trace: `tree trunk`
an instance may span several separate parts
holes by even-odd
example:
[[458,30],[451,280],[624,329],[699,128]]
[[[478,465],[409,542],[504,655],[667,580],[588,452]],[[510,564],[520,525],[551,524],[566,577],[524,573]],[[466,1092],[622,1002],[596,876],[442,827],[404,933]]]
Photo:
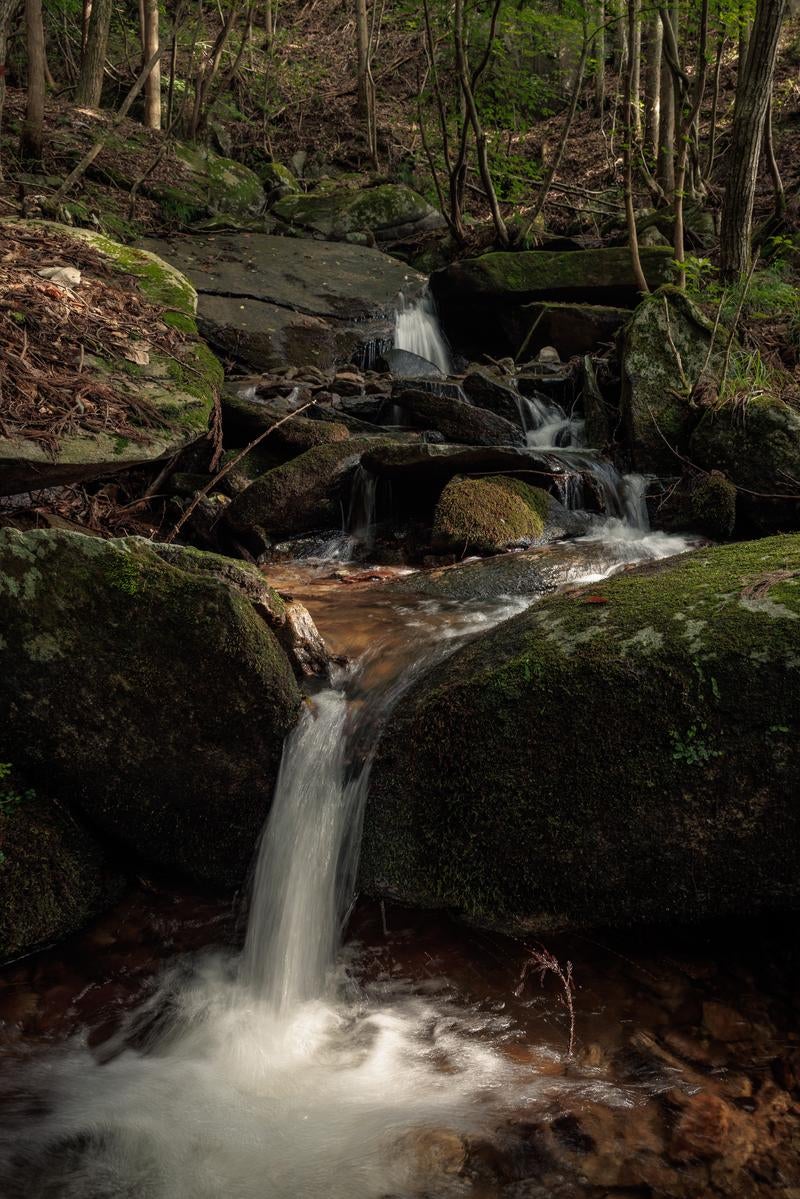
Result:
[[[467,60],[464,33],[464,0],[455,0],[454,19],[454,44],[457,72],[460,80],[462,93],[469,121],[474,133],[480,176],[489,205],[498,240],[501,246],[506,247],[509,243],[508,232],[500,210],[490,171],[486,135],[479,117]],[[496,19],[500,4],[496,2],[490,37],[492,41],[496,30]]]
[[357,59],[357,107],[359,115],[364,118],[368,118],[369,106],[369,46],[370,42],[367,6],[367,0],[355,0],[356,39]]
[[606,42],[605,29],[606,9],[605,0],[596,0],[595,9],[595,20],[598,31],[594,49],[595,59],[595,99],[597,115],[602,119],[605,110],[606,96],[605,82],[606,60]]
[[25,12],[27,51],[27,85],[26,114],[21,133],[20,146],[21,159],[25,162],[40,163],[42,159],[45,92],[45,43],[42,10],[42,0],[25,0]]
[[266,0],[265,15],[265,33],[266,37],[265,48],[268,52],[272,49],[274,37],[274,15],[273,0]]
[[[5,66],[8,37],[12,21],[19,6],[19,0],[0,0],[0,139],[2,134],[2,121],[5,98]],[[0,180],[3,179],[2,160],[0,156]]]
[[[161,129],[161,71],[158,58],[145,83],[144,124],[148,129]],[[145,0],[144,9],[144,24],[143,57],[147,63],[158,50],[160,45],[159,16],[159,0]]]
[[75,103],[97,108],[100,104],[113,0],[93,0],[89,19],[85,49],[82,57],[79,77],[75,95]]
[[729,168],[722,213],[721,238],[721,275],[724,283],[735,282],[749,271],[752,258],[752,217],[760,154],[773,82],[781,24],[786,6],[786,0],[758,0],[746,62],[740,76],[736,94],[729,161]]
[[624,170],[626,219],[632,264],[637,286],[642,293],[649,293],[649,288],[641,265],[635,216],[633,159],[636,136],[635,129],[635,100],[634,91],[637,74],[634,51],[639,0],[627,0],[628,34],[628,43],[629,51],[624,83],[625,93],[624,97],[625,111]]
[[707,54],[709,0],[701,0],[701,6],[698,53],[691,110],[685,119],[681,118],[674,202],[674,247],[675,259],[679,264],[679,284],[682,289],[686,287],[684,231],[684,207],[690,144],[695,137],[706,85],[708,67]]
[[[676,100],[676,88],[674,75],[666,53],[662,53],[660,120],[660,138],[658,164],[658,180],[666,196],[672,200],[675,188],[675,143],[676,121],[679,115]],[[679,5],[673,3],[671,15],[673,33],[676,29],[679,12]],[[666,49],[667,27],[662,14],[663,45]]]
[[641,140],[642,128],[641,87],[642,28],[641,9],[641,0],[635,0],[632,26],[629,22],[629,33],[628,40],[630,48],[631,60],[632,111],[633,127],[637,139]]
[[658,160],[661,116],[661,88],[663,27],[659,13],[655,12],[651,18],[648,40],[647,98],[646,107],[645,141],[654,162]]

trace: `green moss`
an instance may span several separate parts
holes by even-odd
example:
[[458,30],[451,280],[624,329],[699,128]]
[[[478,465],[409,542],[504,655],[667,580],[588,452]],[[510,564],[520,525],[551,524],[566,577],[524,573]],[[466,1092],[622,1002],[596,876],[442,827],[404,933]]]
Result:
[[[709,549],[591,586],[592,603],[582,594],[547,599],[458,652],[447,664],[437,667],[397,708],[373,770],[364,841],[364,880],[370,886],[418,902],[448,905],[483,919],[524,920],[528,926],[613,924],[716,915],[800,902],[793,848],[800,836],[796,786],[800,757],[800,535]],[[773,727],[792,730],[780,753],[775,753]]]
[[800,413],[780,398],[768,394],[751,398],[744,406],[725,405],[710,411],[704,415],[691,439],[690,452],[699,466],[725,472],[735,485],[762,493],[795,495],[797,491],[797,480],[800,476]]
[[[547,251],[497,252],[455,263],[437,275],[437,286],[448,293],[468,292],[473,295],[522,299],[530,299],[542,294],[555,295],[559,293],[579,294],[583,300],[594,290],[637,290],[629,252],[625,247],[576,251]],[[642,250],[642,265],[651,288],[670,282],[674,273],[671,250],[656,247]]]
[[725,539],[731,536],[735,527],[737,494],[735,486],[721,472],[713,471],[708,475],[703,477],[694,487],[691,494],[691,510],[693,519],[700,529],[709,536],[718,539]]
[[506,476],[493,476],[482,478],[456,476],[445,487],[435,509],[433,527],[434,544],[460,552],[495,553],[513,545],[538,543],[542,538],[551,498],[540,489]]
[[285,196],[274,205],[274,213],[285,221],[313,229],[327,236],[341,237],[366,230],[378,233],[382,230],[419,222],[430,218],[435,212],[424,198],[404,185],[387,184],[359,190],[339,188],[301,195],[295,194]]

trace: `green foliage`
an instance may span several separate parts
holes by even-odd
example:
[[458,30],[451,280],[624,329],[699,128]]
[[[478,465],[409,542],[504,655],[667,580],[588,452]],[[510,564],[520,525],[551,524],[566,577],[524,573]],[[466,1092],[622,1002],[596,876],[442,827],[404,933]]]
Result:
[[722,751],[713,749],[703,737],[709,732],[706,723],[701,721],[697,724],[690,726],[684,735],[673,729],[669,732],[672,743],[672,758],[674,762],[690,767],[704,765],[716,757],[722,756]]

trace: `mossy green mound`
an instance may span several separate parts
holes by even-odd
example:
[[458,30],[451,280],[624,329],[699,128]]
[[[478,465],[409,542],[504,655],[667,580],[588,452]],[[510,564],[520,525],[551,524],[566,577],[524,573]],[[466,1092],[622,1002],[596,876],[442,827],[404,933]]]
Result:
[[122,348],[117,358],[86,354],[83,373],[149,404],[163,424],[142,426],[139,440],[118,435],[112,429],[93,431],[82,429],[60,436],[55,452],[42,440],[0,436],[0,493],[88,480],[171,456],[206,432],[211,412],[223,381],[222,366],[199,337],[195,320],[197,297],[194,287],[179,271],[150,252],[122,245],[105,235],[82,229],[72,229],[50,222],[2,222],[0,230],[39,228],[63,240],[65,263],[69,261],[70,242],[87,243],[99,253],[122,285],[138,292],[159,309],[161,321],[185,336],[174,353],[161,352],[156,345],[148,344],[141,364],[123,357]]
[[406,186],[399,184],[385,184],[357,191],[345,188],[284,196],[273,207],[274,214],[287,222],[310,230],[328,238],[338,238],[357,233],[370,232],[379,240],[390,238],[411,227],[418,230],[437,228],[443,224],[442,218],[423,197]]
[[204,555],[190,551],[192,561],[163,560],[156,547],[138,537],[109,541],[59,531],[13,532],[0,530],[0,656],[5,684],[0,692],[0,759],[14,762],[35,787],[43,786],[82,811],[99,829],[146,859],[216,883],[232,884],[243,879],[272,794],[285,736],[298,716],[300,698],[288,660],[268,626],[245,595],[214,569],[202,569]]
[[344,474],[357,464],[363,451],[386,443],[380,438],[353,438],[315,446],[284,464],[267,471],[234,499],[227,510],[226,520],[237,531],[259,529],[271,537],[300,534],[318,529],[340,527],[342,515],[340,487]]
[[4,784],[0,792],[0,961],[10,959],[57,940],[75,931],[114,900],[124,886],[122,876],[109,863],[107,856],[93,837],[63,806],[25,791],[17,795]]
[[550,505],[550,496],[542,490],[507,476],[492,476],[481,478],[456,476],[445,487],[435,509],[433,527],[433,543],[439,547],[462,553],[496,553],[515,545],[533,545],[542,541]]
[[800,751],[800,535],[709,549],[600,583],[583,593],[546,599],[462,649],[417,684],[396,709],[378,750],[366,816],[362,869],[365,887],[418,903],[451,907],[474,918],[541,928],[688,919],[798,905],[800,898],[795,849],[800,833],[797,787]]

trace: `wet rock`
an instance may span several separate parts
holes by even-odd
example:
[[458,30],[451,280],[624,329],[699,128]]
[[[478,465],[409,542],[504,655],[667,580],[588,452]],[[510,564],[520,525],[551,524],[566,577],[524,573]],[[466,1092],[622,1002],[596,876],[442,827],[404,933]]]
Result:
[[674,1129],[670,1144],[670,1155],[677,1160],[713,1159],[725,1156],[730,1157],[734,1151],[739,1161],[745,1161],[752,1154],[754,1146],[747,1134],[747,1122],[732,1106],[715,1094],[708,1092],[702,1092],[686,1098]]
[[227,354],[255,370],[269,370],[290,364],[300,366],[311,364],[324,370],[367,358],[378,347],[392,343],[395,307],[400,291],[411,301],[421,295],[427,281],[406,265],[374,249],[253,233],[246,238],[222,233],[208,236],[179,236],[143,242],[144,246],[176,265],[191,280],[198,292],[198,322],[205,337]]
[[713,539],[724,540],[730,537],[734,530],[736,521],[737,489],[724,474],[715,470],[700,479],[692,488],[690,500],[692,520],[699,529]]
[[593,352],[614,342],[617,333],[630,314],[629,309],[603,305],[548,302],[521,306],[510,313],[507,318],[510,341],[520,349],[529,333],[534,330],[526,349],[526,356],[537,357],[544,347],[554,347],[562,360]]
[[[310,418],[309,413],[319,413],[316,408],[307,409],[303,415],[295,415],[303,400],[291,401],[285,398],[262,399],[254,394],[227,390],[222,396],[222,405],[226,444],[243,447],[268,429],[275,428],[257,448],[258,454],[270,456],[278,461],[287,460],[317,445],[346,441],[350,435],[348,428],[331,412],[326,413],[328,420]],[[278,421],[286,421],[278,427]]]
[[444,373],[438,366],[424,358],[407,350],[394,348],[384,352],[379,360],[379,364],[396,379],[419,379],[424,378],[445,379]]
[[[800,535],[705,550],[628,572],[569,596],[549,597],[462,648],[402,697],[379,748],[371,779],[362,856],[362,883],[370,890],[509,924],[520,917],[528,928],[632,924],[649,920],[690,919],[800,905],[793,847],[800,834],[796,797],[800,638]],[[534,735],[542,719],[561,730],[557,738]],[[446,764],[459,760],[456,776]]]
[[[635,471],[670,476],[681,472],[682,466],[677,454],[686,450],[696,411],[690,404],[690,392],[706,367],[714,327],[685,294],[674,288],[667,288],[644,300],[624,329],[621,342],[622,390],[621,410],[626,439]],[[709,363],[709,370],[717,369],[719,356],[715,351]]]
[[34,794],[19,778],[0,776],[0,961],[16,957],[72,933],[114,901],[123,889],[124,880],[96,839],[61,804]]
[[428,1129],[424,1128],[410,1131],[397,1142],[394,1150],[405,1160],[412,1159],[417,1174],[434,1182],[437,1177],[457,1175],[462,1171],[466,1157],[466,1149],[463,1139],[455,1133],[448,1130]]
[[703,1005],[703,1025],[710,1035],[721,1042],[737,1042],[751,1039],[755,1031],[753,1023],[734,1008],[722,1003],[714,1001],[705,1001]]
[[314,677],[327,678],[330,673],[330,656],[323,640],[307,608],[299,600],[285,600],[284,605],[284,617],[278,626],[274,626],[277,637],[299,677]]
[[580,371],[577,364],[569,363],[559,365],[543,362],[526,363],[517,376],[517,387],[522,395],[532,398],[543,398],[559,404],[565,411],[569,411],[578,394],[580,379]]
[[[113,371],[115,388],[151,405],[164,423],[142,426],[140,438],[119,436],[114,432],[80,430],[63,434],[54,452],[41,440],[0,435],[0,494],[9,494],[56,485],[87,481],[173,456],[207,431],[209,416],[222,383],[222,367],[196,335],[195,313],[196,295],[189,281],[166,262],[149,253],[118,244],[102,234],[39,221],[34,227],[63,238],[66,245],[89,246],[101,256],[112,277],[124,277],[125,283],[162,311],[164,322],[185,332],[187,340],[170,355],[150,347],[147,366],[127,363],[123,374],[118,360],[107,360],[93,355],[86,355],[85,378],[104,385]],[[14,228],[31,228],[26,222],[1,222],[0,229],[13,233]]]
[[559,524],[559,510],[566,512],[558,502],[546,492],[515,479],[500,475],[475,478],[457,476],[448,483],[441,494],[434,513],[432,536],[434,545],[445,552],[495,554],[514,546],[540,545],[562,534],[563,525]]
[[207,881],[228,884],[242,881],[270,801],[285,736],[296,720],[301,699],[287,657],[252,603],[220,576],[195,567],[202,554],[192,555],[192,570],[162,558],[151,543],[137,537],[109,541],[51,530],[20,534],[4,530],[0,534],[0,616],[4,686],[0,692],[0,760],[13,761],[35,787],[44,786],[65,797],[101,831],[145,859]]
[[465,376],[462,385],[464,392],[473,403],[496,413],[512,423],[521,426],[520,403],[519,395],[507,377],[499,377],[497,373],[486,367],[477,366],[470,369]]
[[524,437],[519,423],[514,424],[497,414],[452,397],[419,390],[405,390],[393,394],[392,401],[401,411],[403,423],[421,429],[433,429],[442,433],[449,443],[475,446],[499,446],[524,445]]
[[235,497],[226,513],[226,522],[234,531],[245,532],[259,528],[270,540],[300,534],[323,528],[340,528],[342,519],[341,487],[344,476],[357,465],[363,453],[375,447],[376,439],[352,438],[347,440],[316,446],[288,462],[268,471]]

